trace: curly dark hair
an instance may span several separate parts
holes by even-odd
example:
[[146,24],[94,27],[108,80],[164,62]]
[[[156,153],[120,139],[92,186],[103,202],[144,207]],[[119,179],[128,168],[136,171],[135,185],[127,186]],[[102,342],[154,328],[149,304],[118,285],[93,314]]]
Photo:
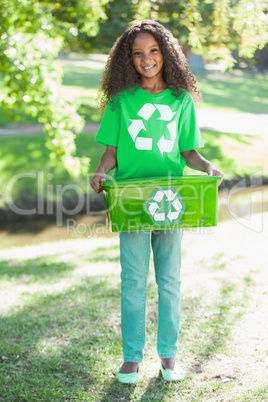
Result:
[[100,86],[100,94],[99,96],[101,107],[105,108],[108,102],[111,98],[116,102],[121,92],[127,89],[131,89],[141,82],[141,77],[135,68],[132,59],[132,47],[135,37],[140,33],[146,32],[151,34],[158,43],[162,54],[164,63],[162,75],[163,79],[172,92],[177,98],[181,96],[183,89],[187,91],[193,96],[194,100],[200,100],[201,96],[197,86],[197,81],[190,68],[186,58],[178,41],[169,30],[165,28],[162,24],[152,20],[142,20],[129,27],[116,41],[110,52],[102,78]]

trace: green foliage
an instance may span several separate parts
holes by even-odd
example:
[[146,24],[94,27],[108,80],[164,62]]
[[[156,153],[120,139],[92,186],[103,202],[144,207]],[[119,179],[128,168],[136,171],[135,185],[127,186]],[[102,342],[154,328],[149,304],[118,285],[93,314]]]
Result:
[[53,2],[42,0],[39,2],[45,6],[45,7],[49,7],[52,15],[57,21],[59,25],[66,29],[68,28],[72,35],[76,36],[78,32],[85,32],[90,36],[94,36],[98,33],[99,25],[100,20],[104,21],[107,17],[104,11],[104,5],[110,0],[71,0],[67,2],[63,0],[57,0],[57,2]]
[[241,33],[241,40],[239,46],[239,54],[243,57],[252,58],[256,49],[258,48],[261,49],[267,44],[268,40],[268,1],[256,0],[253,2],[249,0],[243,0],[238,3],[234,10],[235,14],[233,22],[233,26],[236,31]]
[[[258,0],[254,3],[249,0],[232,1],[230,0],[207,0],[203,1],[191,0],[186,3],[182,3],[175,0],[167,1],[159,1],[151,2],[140,2],[138,17],[147,17],[151,13],[153,19],[158,20],[166,25],[182,43],[192,47],[193,51],[203,55],[210,60],[219,59],[225,62],[226,68],[234,66],[235,61],[232,56],[232,52],[237,46],[239,56],[243,57],[252,58],[257,49],[262,49],[268,41],[268,5],[267,1]],[[141,3],[145,3],[148,5],[144,8]],[[150,12],[147,10],[150,5]]]
[[[115,41],[118,36],[120,36],[129,25],[130,21],[134,20],[135,16],[136,5],[130,0],[126,1],[122,0],[116,0],[108,2],[105,8],[105,12],[107,16],[107,20],[101,23],[99,28],[99,32],[97,36],[92,38],[88,38],[84,35],[80,35],[80,38],[84,41],[83,45],[87,49],[96,51],[109,52]],[[74,48],[74,43],[71,48]]]
[[0,35],[1,39],[0,52],[0,72],[4,79],[3,95],[0,103],[1,107],[6,113],[14,116],[14,111],[18,109],[44,124],[44,131],[46,135],[46,145],[50,152],[50,157],[56,166],[60,160],[70,173],[75,176],[87,173],[89,158],[75,158],[75,134],[82,130],[84,121],[77,113],[77,106],[72,102],[63,100],[59,92],[62,74],[60,64],[53,61],[61,50],[67,30],[74,35],[78,32],[72,24],[79,19],[79,29],[89,35],[97,33],[98,20],[106,18],[102,8],[108,0],[69,2],[67,6],[65,2],[58,2],[54,3],[46,1],[36,2],[32,0],[3,0],[1,4],[2,8],[0,18]]
[[253,58],[257,49],[262,49],[268,41],[268,13],[268,6],[267,1],[258,0],[254,3],[250,0],[190,0],[186,2],[175,0],[156,0],[122,1],[112,0],[105,8],[108,20],[100,24],[99,35],[95,38],[84,40],[87,47],[107,51],[112,45],[118,35],[122,33],[125,28],[136,20],[147,19],[152,19],[160,22],[170,29],[183,47],[186,55],[192,47],[193,52],[200,54],[210,61],[216,60],[223,61],[227,69],[235,64],[235,60],[232,55],[233,50],[238,49],[239,57]]

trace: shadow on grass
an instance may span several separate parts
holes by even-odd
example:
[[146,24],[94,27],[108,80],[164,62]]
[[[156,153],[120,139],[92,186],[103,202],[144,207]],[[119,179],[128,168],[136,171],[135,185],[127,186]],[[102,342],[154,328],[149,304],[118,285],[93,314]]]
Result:
[[101,402],[107,402],[126,401],[131,401],[137,385],[135,384],[120,384],[117,380],[113,380],[109,385],[106,390],[103,391],[104,395],[97,401]]
[[174,393],[174,388],[178,388],[179,386],[177,382],[177,384],[173,383],[168,383],[163,380],[159,375],[158,377],[150,380],[145,391],[142,396],[141,395],[140,401],[144,402],[159,401],[159,402],[165,400],[165,396],[167,396],[170,391],[173,391],[173,395]]
[[200,154],[205,158],[214,163],[221,170],[226,173],[233,172],[232,176],[238,171],[238,167],[236,163],[235,159],[228,157],[225,153],[220,143],[219,143],[221,139],[226,137],[231,138],[239,142],[243,141],[242,136],[205,130],[202,130],[202,135],[204,140],[205,146],[204,148],[200,150]]
[[90,263],[94,263],[102,261],[105,263],[110,262],[115,262],[119,263],[120,261],[119,248],[118,244],[113,246],[107,247],[100,247],[93,250],[90,253],[86,254],[78,254],[78,255],[82,260]]
[[[46,255],[29,259],[16,259],[0,260],[0,278],[7,280],[14,278],[22,278],[21,282],[38,281],[41,283],[47,283],[54,282],[64,276],[68,276],[71,270],[74,270],[77,266],[79,262],[93,264],[103,261],[105,263],[119,262],[119,247],[115,244],[114,246],[97,248],[87,253],[76,253],[76,263],[68,259],[68,261],[58,261],[57,258],[61,258],[63,255],[58,255],[48,256]],[[67,251],[62,254],[67,254]]]
[[[143,381],[137,387],[120,385],[115,379],[121,360],[122,352],[120,322],[120,282],[118,276],[107,276],[81,277],[68,288],[63,290],[59,288],[48,293],[43,293],[42,288],[35,294],[23,295],[24,308],[18,311],[18,306],[9,315],[2,318],[0,361],[0,384],[3,400],[49,400],[122,401],[133,400],[133,394],[139,394],[140,401],[161,401],[165,397],[180,396],[186,385],[166,384],[159,378],[151,378],[145,390]],[[229,333],[239,317],[239,313],[232,312],[232,307],[241,306],[243,301],[235,297],[236,289],[233,284],[225,282],[212,305],[204,305],[202,297],[184,297],[183,301],[184,327],[181,338],[181,344],[190,354],[188,360],[191,372],[197,372],[197,366],[202,371],[202,364],[213,356],[225,343]],[[152,283],[148,285],[148,319],[153,318],[150,327],[149,335],[156,334],[157,322],[150,314],[157,310],[157,296],[156,285]],[[110,252],[119,253],[112,247],[110,251],[101,247],[92,256],[93,260],[104,259]],[[53,276],[53,269],[57,270],[57,263],[49,271]],[[43,267],[40,263],[41,277]],[[49,262],[53,266],[53,258]],[[118,255],[113,256],[118,259]]]
[[[53,400],[64,396],[66,401],[84,397],[88,391],[94,394],[92,383],[102,387],[109,377],[114,376],[113,367],[107,366],[108,362],[116,361],[120,352],[121,342],[121,336],[114,332],[114,317],[119,315],[120,297],[120,286],[117,280],[98,277],[84,279],[82,284],[72,287],[66,291],[51,295],[34,294],[31,301],[23,310],[2,318],[2,323],[0,356],[4,356],[1,362],[0,369],[2,373],[0,383],[4,400],[28,400],[27,396],[36,391],[39,400]],[[106,361],[108,355],[110,360]]]
[[64,73],[62,84],[64,86],[70,86],[81,87],[87,89],[94,89],[99,90],[99,84],[101,76],[101,70],[96,70],[85,67],[63,65]]
[[103,114],[100,110],[97,104],[95,106],[89,103],[84,97],[80,97],[79,100],[80,106],[79,104],[78,113],[84,118],[86,123],[100,122],[102,118]]
[[21,283],[32,281],[37,281],[43,280],[40,282],[55,282],[55,279],[58,279],[64,275],[68,275],[75,267],[75,264],[69,261],[67,262],[63,262],[55,261],[55,257],[44,256],[26,260],[22,260],[18,259],[14,260],[0,260],[0,278],[7,280],[14,278],[21,278]]
[[[176,396],[178,396],[180,392],[180,384],[176,383],[168,383],[163,380],[159,377],[155,378],[151,378],[145,389],[136,390],[136,386],[137,387],[141,388],[140,383],[135,385],[120,384],[117,380],[112,381],[109,385],[104,391],[104,395],[97,401],[102,402],[129,401],[138,400],[144,402],[159,401],[163,401],[170,391],[174,396],[174,391],[177,392]],[[135,399],[133,399],[133,394],[136,392],[139,396]]]
[[202,366],[225,346],[229,334],[239,319],[246,310],[247,301],[246,284],[242,295],[239,299],[236,294],[237,290],[235,285],[228,281],[223,281],[216,300],[211,305],[205,306],[203,300],[204,294],[194,300],[185,300],[186,309],[187,315],[184,320],[185,329],[182,324],[181,344],[189,343],[189,336],[199,341],[191,344],[191,348],[188,354],[190,362],[188,371],[194,373],[202,373],[203,369]]
[[242,73],[237,71],[235,74],[197,74],[198,79],[205,103],[209,107],[214,107],[230,109],[231,108],[239,112],[250,113],[267,113],[267,104],[263,101],[266,97],[268,84],[268,80],[264,75],[252,73]]

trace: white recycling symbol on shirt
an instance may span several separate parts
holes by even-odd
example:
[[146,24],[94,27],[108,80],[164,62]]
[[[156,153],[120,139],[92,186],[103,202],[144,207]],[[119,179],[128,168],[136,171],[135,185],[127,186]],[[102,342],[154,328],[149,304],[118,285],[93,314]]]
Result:
[[147,213],[151,218],[153,222],[162,225],[168,225],[173,224],[179,222],[185,210],[185,202],[177,191],[173,188],[162,188],[153,190],[147,201],[145,205],[145,209]]
[[[156,110],[158,110],[160,114],[159,120],[168,121],[167,127],[169,131],[171,139],[165,139],[164,134],[161,137],[157,144],[157,145],[163,157],[163,152],[170,152],[173,148],[176,137],[176,121],[170,122],[175,114],[168,105],[145,103],[141,108],[137,114],[140,117],[148,121]],[[145,126],[143,120],[139,119],[130,119],[131,123],[129,127],[128,126],[128,131],[135,144],[136,149],[141,150],[152,150],[153,139],[149,137],[140,137],[138,136],[141,130],[147,131]]]

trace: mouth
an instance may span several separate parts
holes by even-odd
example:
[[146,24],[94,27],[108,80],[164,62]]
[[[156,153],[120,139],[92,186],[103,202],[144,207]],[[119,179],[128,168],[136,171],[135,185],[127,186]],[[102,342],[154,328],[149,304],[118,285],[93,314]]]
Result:
[[156,66],[156,64],[151,66],[145,67],[142,68],[146,71],[148,71],[152,69]]

